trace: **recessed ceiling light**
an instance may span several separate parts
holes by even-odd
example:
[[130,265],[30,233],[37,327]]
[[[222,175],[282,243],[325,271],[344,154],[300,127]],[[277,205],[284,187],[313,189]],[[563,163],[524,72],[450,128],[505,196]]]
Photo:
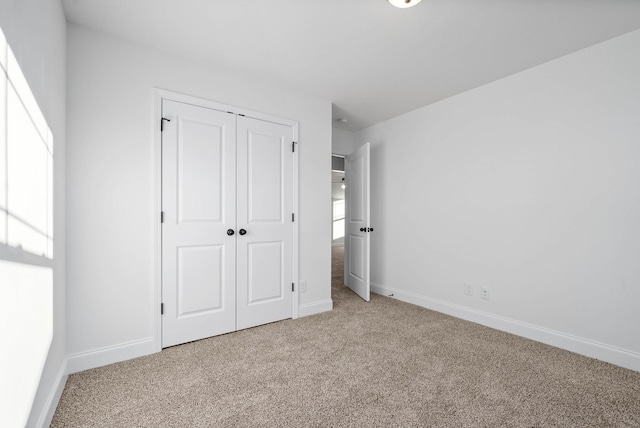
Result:
[[387,0],[394,6],[400,8],[408,8],[414,6],[420,2],[422,0]]
[[348,119],[346,118],[338,118],[337,121],[338,122],[342,124],[344,124],[348,123]]

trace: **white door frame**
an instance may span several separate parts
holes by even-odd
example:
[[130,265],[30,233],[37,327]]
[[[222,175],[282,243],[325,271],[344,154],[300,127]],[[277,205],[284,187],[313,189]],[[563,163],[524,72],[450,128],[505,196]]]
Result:
[[[154,196],[153,211],[150,215],[152,219],[154,242],[153,246],[154,256],[153,294],[151,300],[151,307],[154,349],[159,353],[162,349],[162,320],[160,310],[162,295],[162,234],[160,213],[162,209],[162,142],[161,125],[162,103],[165,99],[222,111],[231,112],[262,120],[289,126],[293,129],[293,139],[297,146],[299,142],[299,123],[293,120],[281,118],[235,106],[228,105],[205,99],[158,88],[153,88],[153,106],[152,125],[154,166]],[[293,160],[293,176],[294,180],[293,191],[293,206],[295,217],[293,224],[293,276],[295,284],[292,302],[292,319],[298,318],[299,302],[299,191],[299,150],[295,149]]]

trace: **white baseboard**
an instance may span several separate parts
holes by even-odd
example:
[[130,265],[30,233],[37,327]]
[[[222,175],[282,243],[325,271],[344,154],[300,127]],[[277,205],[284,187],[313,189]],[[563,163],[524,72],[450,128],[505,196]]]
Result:
[[151,354],[157,352],[156,345],[153,337],[132,341],[88,351],[74,354],[68,355],[67,373],[70,374],[90,369],[131,359]]
[[377,294],[388,296],[409,303],[499,330],[513,334],[603,361],[626,368],[640,372],[640,354],[620,348],[527,323],[435,299],[375,283],[371,283],[371,291]]
[[308,303],[299,305],[298,317],[303,317],[312,315],[333,310],[333,303],[331,299],[324,300],[310,303]]
[[52,421],[54,414],[67,381],[67,359],[65,358],[58,372],[53,386],[48,395],[44,406],[36,423],[36,427],[41,428],[49,427]]

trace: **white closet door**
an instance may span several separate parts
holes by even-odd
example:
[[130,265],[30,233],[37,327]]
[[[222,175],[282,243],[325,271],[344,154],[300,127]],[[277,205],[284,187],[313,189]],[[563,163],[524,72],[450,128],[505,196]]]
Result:
[[244,230],[246,234],[239,234],[237,240],[237,328],[242,329],[292,317],[293,249],[293,155],[292,151],[293,129],[288,126],[246,117],[238,117],[237,148],[237,227],[240,233]]
[[345,164],[346,188],[346,225],[345,250],[346,258],[345,263],[346,285],[366,301],[370,301],[370,234],[373,230],[370,226],[370,144],[366,143],[346,157]]
[[236,234],[228,235],[227,230],[236,231],[236,115],[172,101],[164,100],[162,105],[163,117],[171,121],[165,121],[162,136],[162,185],[164,222],[162,226],[162,295],[164,306],[162,321],[162,346],[166,347],[236,330],[235,274]]

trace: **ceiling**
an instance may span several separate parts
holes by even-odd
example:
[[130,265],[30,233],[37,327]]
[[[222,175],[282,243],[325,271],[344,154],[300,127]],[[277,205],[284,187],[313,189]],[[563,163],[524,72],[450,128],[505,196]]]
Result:
[[[333,102],[334,127],[354,131],[603,41],[640,28],[640,0],[424,0],[413,8],[399,10],[383,0],[62,0],[68,21],[119,37],[142,45],[265,85],[286,88]],[[338,123],[337,118],[349,119],[347,124]]]

